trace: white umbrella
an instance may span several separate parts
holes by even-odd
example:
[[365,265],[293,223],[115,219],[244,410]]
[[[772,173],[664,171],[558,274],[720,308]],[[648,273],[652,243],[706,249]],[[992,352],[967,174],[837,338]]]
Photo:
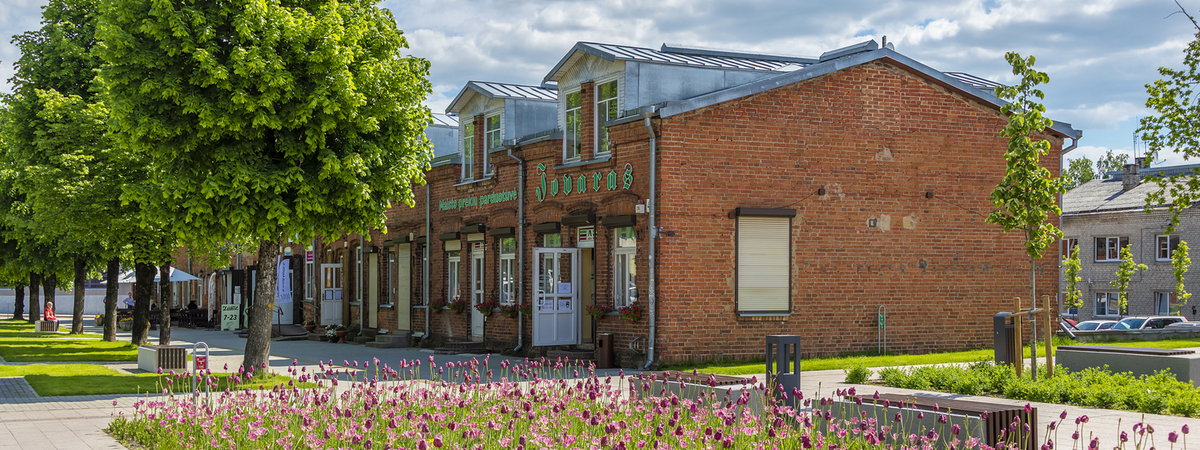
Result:
[[[170,267],[169,282],[177,282],[198,280],[198,278],[174,267]],[[136,279],[135,272],[131,271],[123,274],[118,278],[118,283],[134,283]],[[158,269],[156,266],[154,282],[159,282]]]

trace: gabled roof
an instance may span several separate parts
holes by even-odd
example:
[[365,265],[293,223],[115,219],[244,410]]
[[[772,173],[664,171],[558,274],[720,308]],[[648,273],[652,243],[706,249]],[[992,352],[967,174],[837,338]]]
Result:
[[[658,111],[660,116],[668,117],[744,97],[878,60],[889,60],[916,75],[994,106],[998,109],[1007,102],[996,97],[990,90],[981,88],[989,80],[959,73],[952,75],[943,73],[888,48],[880,48],[873,40],[825,53],[831,57],[822,56],[821,61],[801,69],[683,100],[669,101]],[[1082,132],[1063,122],[1055,121],[1050,129],[1053,133],[1077,139],[1082,137]]]
[[[1107,212],[1132,211],[1142,211],[1145,207],[1146,199],[1150,194],[1159,190],[1159,185],[1144,179],[1162,176],[1170,176],[1192,174],[1194,169],[1200,169],[1200,165],[1177,166],[1141,169],[1142,183],[1128,191],[1123,191],[1123,171],[1108,172],[1110,178],[1093,180],[1083,184],[1063,194],[1062,205],[1063,216]],[[1167,193],[1167,201],[1171,200]]]
[[806,66],[817,61],[817,59],[794,56],[751,53],[663,44],[660,50],[631,46],[585,42],[579,42],[560,60],[543,80],[545,82],[558,81],[574,63],[585,55],[591,55],[609,61],[624,60],[653,62],[662,64],[759,71],[778,71],[789,66],[793,68]]
[[457,128],[458,124],[458,120],[457,117],[445,114],[439,113],[432,113],[433,121],[432,126],[436,126],[451,127]]
[[486,97],[490,99],[499,98],[506,98],[525,99],[539,101],[557,101],[557,94],[555,90],[543,87],[493,82],[470,81],[459,93],[447,108],[447,112],[459,112],[462,106],[459,102],[465,102],[469,97],[467,93],[472,92]]

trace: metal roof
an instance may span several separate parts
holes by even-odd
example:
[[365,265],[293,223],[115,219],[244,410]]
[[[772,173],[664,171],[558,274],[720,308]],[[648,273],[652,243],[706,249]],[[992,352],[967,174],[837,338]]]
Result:
[[646,48],[621,45],[586,42],[579,42],[568,53],[550,72],[543,81],[556,81],[565,74],[565,68],[586,53],[610,61],[621,60],[642,61],[675,65],[744,70],[776,71],[786,66],[805,66],[812,63],[812,59],[790,56],[778,56],[720,50],[692,48],[676,46],[664,45],[662,51]]
[[557,101],[557,94],[555,90],[537,86],[523,85],[493,82],[469,81],[447,108],[446,112],[459,112],[459,101],[464,101],[467,97],[467,93],[473,91],[490,99],[497,98],[506,98],[525,99],[539,101]]
[[960,81],[966,84],[973,86],[977,88],[991,90],[997,87],[1001,86],[1001,84],[996,82],[965,73],[961,72],[944,72],[944,74]]
[[[1147,196],[1161,188],[1155,183],[1146,181],[1145,178],[1193,174],[1195,169],[1200,169],[1200,165],[1184,165],[1167,167],[1140,169],[1140,174],[1143,179],[1139,185],[1127,191],[1123,191],[1123,171],[1108,172],[1109,178],[1092,180],[1064,193],[1062,197],[1062,210],[1064,216],[1076,214],[1135,210],[1139,211],[1144,209]],[[1164,193],[1168,203],[1172,198],[1169,193]]]
[[438,113],[433,113],[433,126],[442,126],[453,127],[457,128],[458,124],[458,120],[457,117],[451,116],[446,114]]

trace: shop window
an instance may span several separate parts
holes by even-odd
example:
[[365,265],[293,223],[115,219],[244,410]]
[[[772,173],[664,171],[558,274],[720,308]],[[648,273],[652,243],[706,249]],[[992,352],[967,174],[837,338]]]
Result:
[[468,181],[473,179],[474,145],[474,123],[468,121],[464,121],[463,137],[462,141],[463,145],[462,149],[460,153],[461,157],[461,180]]
[[1066,259],[1070,258],[1078,244],[1078,238],[1068,238],[1062,240],[1063,245],[1063,249],[1062,258]]
[[738,216],[737,221],[737,234],[736,289],[737,309],[739,313],[762,314],[787,314],[790,310],[790,246],[791,216]]
[[636,283],[636,235],[633,227],[614,228],[614,303],[617,308],[627,306],[637,301],[639,293]]
[[1155,315],[1180,315],[1180,306],[1175,292],[1155,292]]
[[1099,262],[1110,261],[1119,261],[1120,257],[1120,249],[1129,246],[1129,237],[1096,237],[1095,242],[1096,249],[1095,256],[1095,261]]
[[382,279],[383,284],[382,288],[384,293],[384,305],[391,305],[395,304],[396,298],[396,293],[394,288],[395,284],[396,272],[391,268],[395,267],[396,259],[395,253],[389,248],[384,250],[384,256],[381,263],[380,272],[383,274]]
[[[502,146],[501,116],[498,114],[485,118],[485,149],[493,149]],[[483,173],[485,177],[492,174],[494,167],[491,163],[490,152],[485,150],[484,154]]]
[[1156,237],[1157,257],[1156,259],[1160,261],[1168,261],[1172,258],[1174,251],[1179,247],[1180,237],[1176,235],[1160,235]]
[[460,251],[451,251],[447,253],[447,290],[446,297],[447,303],[458,300],[459,296],[460,272]]
[[573,161],[578,161],[581,156],[581,144],[582,140],[581,119],[581,95],[580,91],[566,94],[565,99],[566,104],[564,122],[565,128],[563,158],[564,162]]
[[1114,316],[1122,314],[1118,307],[1119,293],[1115,292],[1096,292],[1094,315],[1099,316]]
[[599,130],[596,134],[597,143],[595,147],[597,155],[604,155],[611,152],[611,147],[607,128],[603,124],[608,121],[614,120],[618,118],[618,82],[615,80],[599,85],[596,91],[596,117],[597,123],[594,129]]
[[510,304],[514,303],[515,297],[515,257],[516,245],[515,238],[500,238],[499,265],[500,304]]

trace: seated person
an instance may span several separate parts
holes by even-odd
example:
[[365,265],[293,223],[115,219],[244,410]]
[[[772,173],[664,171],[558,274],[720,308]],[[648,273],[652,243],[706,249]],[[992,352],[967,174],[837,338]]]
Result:
[[197,310],[199,307],[195,300],[191,300],[187,306],[188,311],[189,310]]
[[57,321],[56,316],[54,312],[54,306],[53,302],[46,302],[44,311],[43,312],[43,321],[55,322],[55,326],[57,327]]

